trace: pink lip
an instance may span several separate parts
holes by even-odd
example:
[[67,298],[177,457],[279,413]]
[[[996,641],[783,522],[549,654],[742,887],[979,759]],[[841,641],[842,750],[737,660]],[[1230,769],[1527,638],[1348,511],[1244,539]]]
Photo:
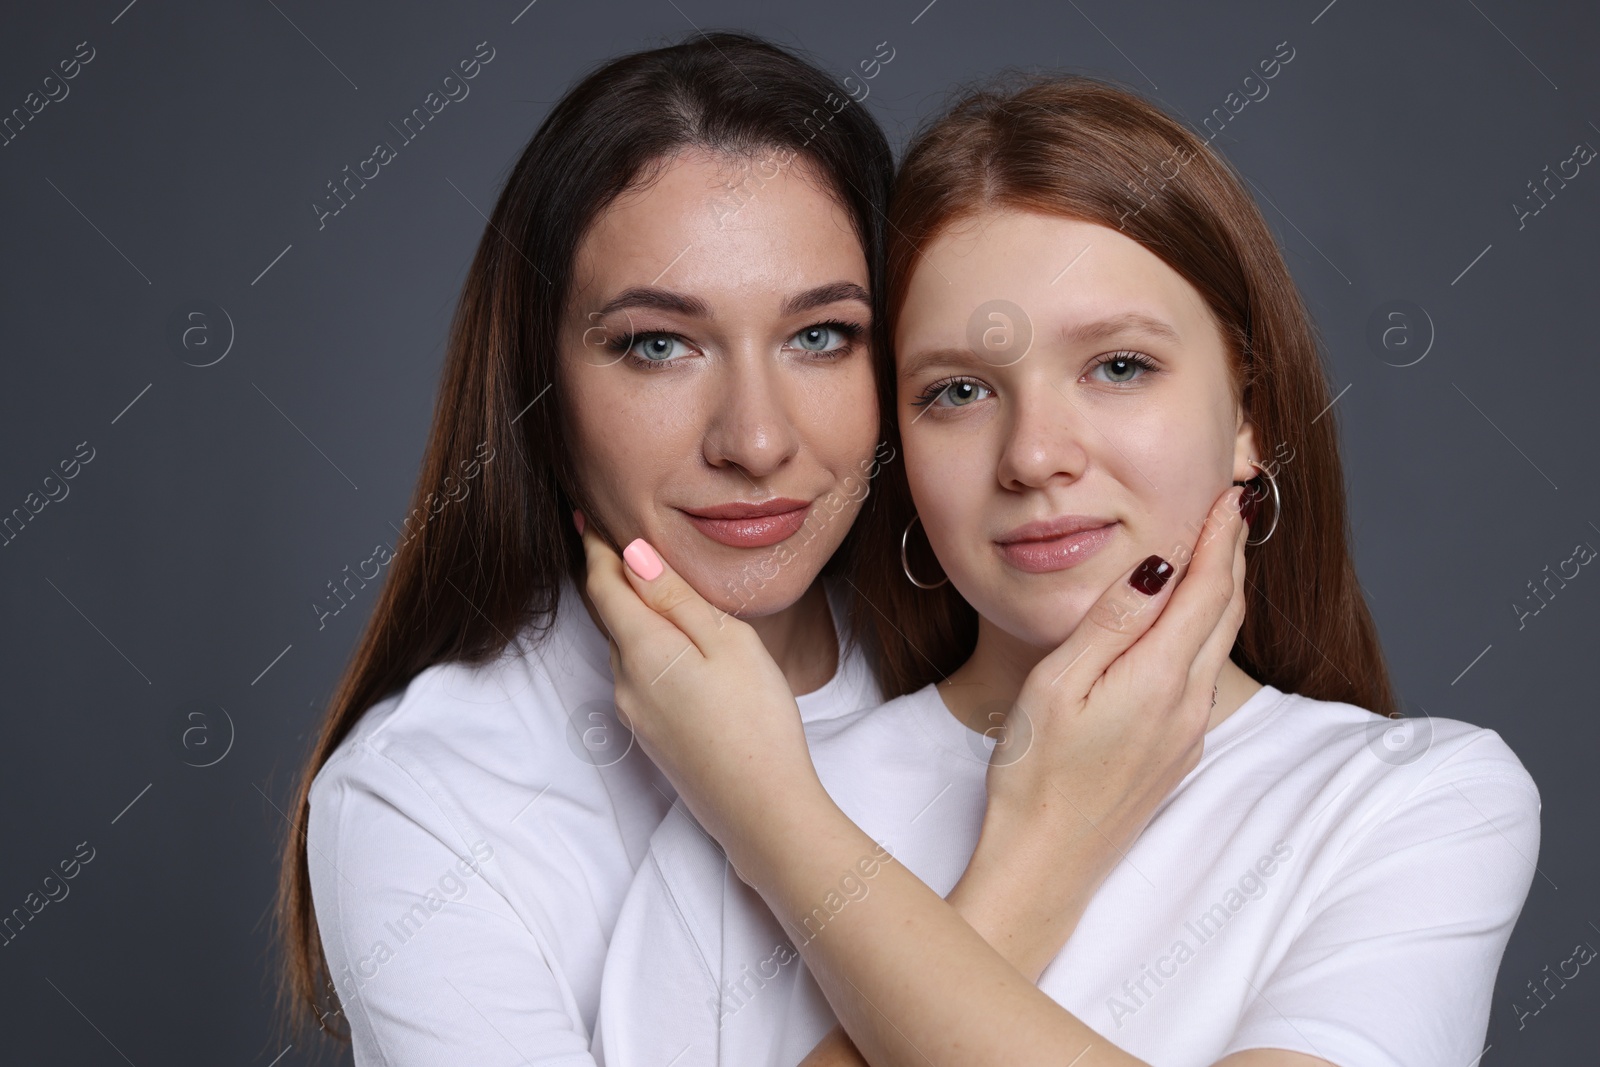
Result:
[[997,543],[1004,544],[1023,541],[1044,541],[1083,531],[1105,526],[1116,520],[1076,515],[1067,515],[1051,519],[1033,521],[1015,528],[1006,534],[995,539]]
[[1012,566],[1029,573],[1047,573],[1076,566],[1091,556],[1113,537],[1117,525],[1116,521],[1076,516],[1067,516],[1062,518],[1033,522],[1017,528],[996,541],[1000,554]]
[[784,497],[756,504],[736,502],[691,510],[681,509],[691,522],[707,537],[721,544],[738,548],[756,548],[776,544],[792,536],[804,525],[811,503]]

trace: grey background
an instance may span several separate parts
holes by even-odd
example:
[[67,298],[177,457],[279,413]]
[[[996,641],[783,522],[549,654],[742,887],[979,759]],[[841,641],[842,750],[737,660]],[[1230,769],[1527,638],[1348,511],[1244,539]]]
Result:
[[[1197,4],[957,0],[749,5],[711,0],[324,5],[282,0],[227,5],[113,1],[11,8],[0,36],[0,114],[7,114],[85,39],[97,55],[0,155],[4,285],[0,292],[0,514],[10,514],[85,440],[95,456],[0,554],[4,720],[0,913],[8,913],[84,840],[96,856],[0,955],[0,1058],[17,1064],[298,1064],[311,1058],[275,1036],[270,1015],[269,922],[277,843],[297,766],[377,590],[372,585],[320,630],[312,603],[395,532],[419,464],[451,310],[500,182],[553,99],[596,61],[702,28],[747,28],[808,49],[841,78],[885,40],[896,50],[865,100],[898,147],[952,86],[1006,65],[1042,65],[1106,75],[1145,91],[1196,125],[1286,40],[1296,56],[1213,142],[1249,176],[1325,339],[1344,445],[1360,573],[1409,711],[1462,719],[1500,731],[1536,778],[1544,800],[1540,869],[1501,970],[1484,1064],[1593,1063],[1600,977],[1585,969],[1519,1029],[1512,1005],[1584,940],[1600,947],[1594,762],[1599,579],[1586,568],[1520,628],[1515,605],[1581,541],[1600,548],[1594,323],[1600,167],[1588,166],[1520,229],[1513,204],[1581,141],[1600,148],[1599,17],[1592,6],[1452,0]],[[471,86],[321,231],[311,204],[483,40],[497,53]],[[168,321],[203,302],[211,348],[176,346]],[[1390,349],[1368,343],[1369,322],[1396,299],[1413,303]]]

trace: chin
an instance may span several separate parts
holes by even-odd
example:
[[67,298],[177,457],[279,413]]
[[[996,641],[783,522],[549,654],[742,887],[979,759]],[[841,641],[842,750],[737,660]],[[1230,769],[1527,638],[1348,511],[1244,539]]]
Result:
[[969,600],[984,618],[1015,640],[1030,646],[1047,651],[1059,647],[1071,634],[1085,616],[1094,598],[1085,596],[1081,590],[1047,592],[1040,590],[1009,597],[1002,603],[992,603],[980,608],[981,601]]
[[703,561],[677,569],[708,603],[718,610],[745,619],[771,615],[789,608],[803,596],[817,576],[818,571],[806,566],[800,559],[774,571],[767,552],[753,554],[748,565],[730,566],[721,562]]
[[1081,620],[1081,616],[1075,615],[1069,617],[1057,616],[1030,620],[1012,634],[1019,640],[1030,646],[1046,652],[1056,649],[1069,637]]

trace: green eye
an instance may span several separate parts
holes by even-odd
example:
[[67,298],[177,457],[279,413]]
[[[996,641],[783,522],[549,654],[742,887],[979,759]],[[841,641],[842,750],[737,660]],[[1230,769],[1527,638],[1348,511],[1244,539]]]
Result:
[[1114,381],[1118,381],[1131,379],[1138,368],[1132,361],[1124,358],[1117,358],[1106,362],[1107,373],[1109,378]]
[[1113,384],[1128,384],[1157,369],[1148,358],[1137,352],[1120,352],[1110,354],[1099,360],[1094,369],[1105,369],[1105,380]]
[[[947,380],[934,383],[920,396],[913,402],[915,406],[924,407],[931,405],[942,406],[963,406],[984,398],[979,392],[992,396],[992,390],[977,381],[963,378]],[[949,403],[936,403],[945,399]]]
[[962,406],[977,398],[978,391],[983,388],[976,383],[963,381],[953,383],[945,389],[945,395],[952,406]]

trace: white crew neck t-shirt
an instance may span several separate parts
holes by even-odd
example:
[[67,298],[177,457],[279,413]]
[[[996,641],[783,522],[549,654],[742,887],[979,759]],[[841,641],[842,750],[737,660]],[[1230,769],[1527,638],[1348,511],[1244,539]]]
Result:
[[[536,644],[526,631],[495,662],[478,669],[457,663],[432,666],[365,714],[314,779],[307,843],[313,900],[322,940],[352,1037],[356,1067],[453,1064],[594,1067],[589,1051],[607,943],[624,895],[676,791],[616,720],[608,644],[567,579],[552,629]],[[796,699],[804,721],[824,721],[882,701],[881,694],[858,649],[844,657],[829,683]],[[837,634],[848,625],[841,586],[826,578],[825,587]]]
[[[1316,1055],[1342,1067],[1466,1067],[1482,1053],[1495,974],[1531,883],[1540,842],[1539,791],[1497,732],[1442,718],[1390,720],[1349,704],[1309,699],[1268,685],[1207,734],[1202,759],[1175,789],[1100,887],[1065,947],[1041,975],[1038,987],[1115,1045],[1157,1067],[1204,1067],[1239,1049],[1280,1048]],[[608,1067],[796,1065],[834,1024],[834,1016],[794,946],[809,936],[827,936],[825,919],[786,931],[680,803],[659,826],[618,918],[604,972],[595,1054]],[[814,764],[828,793],[862,829],[941,896],[953,889],[975,849],[986,804],[985,774],[994,741],[961,725],[931,685],[876,708],[806,726]],[[871,880],[858,878],[833,901],[840,910],[870,895]]]

